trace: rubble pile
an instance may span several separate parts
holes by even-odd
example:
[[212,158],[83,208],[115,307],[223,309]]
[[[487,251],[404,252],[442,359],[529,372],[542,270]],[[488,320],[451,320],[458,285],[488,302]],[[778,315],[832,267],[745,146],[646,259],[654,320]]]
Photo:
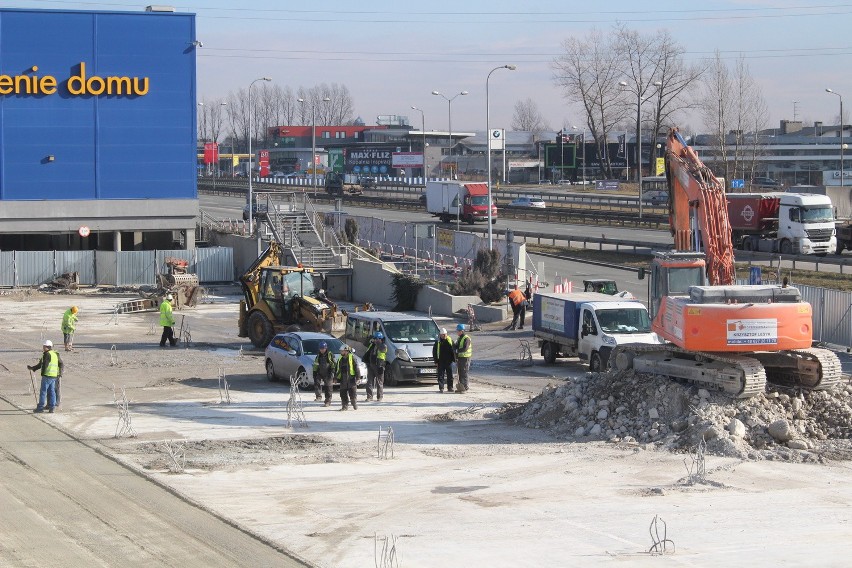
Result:
[[770,385],[768,391],[748,399],[732,399],[724,394],[657,376],[626,371],[607,373],[590,373],[559,386],[550,388],[520,407],[506,412],[505,416],[529,427],[548,429],[561,438],[580,440],[591,439],[661,448],[676,451],[693,448],[704,438],[709,453],[747,459],[781,459],[797,461],[819,461],[825,458],[852,458],[852,385],[847,383],[830,391],[777,391]]

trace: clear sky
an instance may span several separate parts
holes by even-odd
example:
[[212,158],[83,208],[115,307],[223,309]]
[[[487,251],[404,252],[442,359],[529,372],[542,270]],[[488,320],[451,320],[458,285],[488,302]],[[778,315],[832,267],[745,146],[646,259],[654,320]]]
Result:
[[[490,79],[491,128],[509,128],[516,101],[532,97],[551,126],[579,124],[579,110],[554,86],[551,63],[561,52],[561,41],[596,28],[606,32],[618,21],[646,34],[665,27],[686,50],[687,61],[712,57],[716,49],[731,62],[743,53],[753,77],[761,87],[770,111],[770,128],[787,118],[801,120],[837,124],[839,98],[824,91],[827,86],[844,95],[845,115],[852,106],[852,3],[835,0],[718,0],[704,3],[665,0],[553,1],[523,2],[500,0],[434,0],[427,2],[372,0],[324,0],[320,2],[192,0],[186,4],[157,0],[158,4],[173,5],[178,11],[197,13],[197,37],[204,45],[198,52],[198,99],[222,97],[264,75],[281,85],[310,87],[323,82],[347,85],[354,100],[355,115],[374,125],[377,115],[406,115],[419,127],[421,113],[411,110],[412,104],[425,110],[426,130],[447,130],[448,106],[445,100],[430,93],[436,89],[450,96],[463,90],[470,92],[451,103],[454,132],[485,129],[485,79],[491,69],[504,64],[517,64],[517,71],[499,70]],[[33,0],[4,2],[8,8],[107,10],[145,10],[146,1],[88,2]],[[698,118],[685,117],[685,124],[699,131],[703,128]]]

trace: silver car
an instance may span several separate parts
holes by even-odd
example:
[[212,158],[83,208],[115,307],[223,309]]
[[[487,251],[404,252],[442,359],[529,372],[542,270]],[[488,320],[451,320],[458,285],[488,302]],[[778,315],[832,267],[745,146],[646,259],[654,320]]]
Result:
[[[275,335],[265,351],[265,362],[266,374],[269,381],[288,380],[290,376],[296,375],[299,388],[303,390],[313,389],[313,363],[318,352],[320,343],[324,341],[337,361],[340,357],[339,351],[344,342],[325,333],[305,332],[296,332],[282,333]],[[356,354],[355,359],[360,371],[361,379],[358,383],[359,386],[366,384],[367,370],[366,364]],[[336,376],[333,381],[334,386],[338,384]]]

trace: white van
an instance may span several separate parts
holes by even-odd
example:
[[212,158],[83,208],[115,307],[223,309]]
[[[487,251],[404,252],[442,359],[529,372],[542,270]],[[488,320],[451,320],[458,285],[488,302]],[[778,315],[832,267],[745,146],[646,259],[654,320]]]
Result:
[[343,339],[345,343],[351,346],[359,357],[363,356],[375,332],[380,331],[384,334],[386,344],[388,348],[385,384],[391,386],[404,381],[432,380],[437,378],[437,368],[432,357],[432,348],[439,335],[438,326],[431,318],[424,316],[414,316],[396,312],[356,312],[348,314]]

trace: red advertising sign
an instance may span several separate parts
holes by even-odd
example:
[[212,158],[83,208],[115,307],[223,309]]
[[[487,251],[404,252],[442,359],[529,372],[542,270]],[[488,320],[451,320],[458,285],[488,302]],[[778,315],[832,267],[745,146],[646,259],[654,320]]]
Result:
[[269,165],[269,154],[268,150],[262,150],[258,152],[258,157],[259,173],[260,177],[266,177],[270,174]]
[[213,164],[218,163],[219,157],[219,151],[217,143],[204,143],[204,164]]

